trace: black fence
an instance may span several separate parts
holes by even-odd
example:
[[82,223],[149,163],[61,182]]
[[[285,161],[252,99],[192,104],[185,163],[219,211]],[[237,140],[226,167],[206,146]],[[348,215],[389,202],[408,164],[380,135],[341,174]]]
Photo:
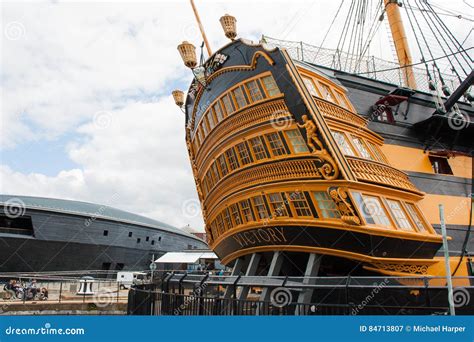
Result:
[[[314,279],[279,277],[238,277],[183,274],[170,274],[164,276],[158,283],[134,287],[129,291],[128,308],[128,315],[444,315],[448,313],[448,294],[443,278],[359,277],[312,278]],[[454,283],[466,285],[454,287],[454,299],[456,314],[474,314],[474,287],[470,285],[473,279],[465,277],[456,279]],[[309,290],[311,295],[305,300],[301,300],[301,295]],[[242,291],[249,293],[242,297]]]

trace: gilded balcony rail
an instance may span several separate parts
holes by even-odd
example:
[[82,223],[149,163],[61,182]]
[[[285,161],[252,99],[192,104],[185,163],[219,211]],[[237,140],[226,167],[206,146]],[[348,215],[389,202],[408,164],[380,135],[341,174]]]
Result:
[[318,108],[324,116],[331,118],[348,123],[352,123],[356,125],[365,127],[367,124],[367,120],[363,118],[356,114],[355,114],[348,110],[330,102],[317,97],[313,97],[316,104]]
[[209,214],[216,205],[220,203],[220,199],[243,188],[247,188],[271,182],[289,179],[291,180],[306,179],[321,179],[322,177],[318,169],[314,159],[294,159],[290,160],[279,161],[255,166],[232,173],[219,181],[210,191],[205,200],[205,206],[210,209]]
[[371,182],[411,191],[419,194],[420,192],[410,180],[407,174],[392,167],[378,162],[354,157],[346,156],[346,157],[351,169],[355,174],[356,178],[361,181]]
[[211,149],[215,148],[223,139],[236,134],[240,131],[260,123],[273,121],[290,116],[288,109],[285,104],[283,98],[278,98],[276,99],[269,99],[262,103],[256,104],[240,110],[227,117],[214,128],[204,140],[201,146],[196,153],[196,161],[198,169],[202,169],[202,165],[207,157],[209,157]]

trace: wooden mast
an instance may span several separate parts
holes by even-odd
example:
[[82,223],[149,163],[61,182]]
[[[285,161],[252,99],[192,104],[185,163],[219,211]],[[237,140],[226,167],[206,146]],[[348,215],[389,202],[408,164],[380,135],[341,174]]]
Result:
[[415,79],[413,69],[410,65],[412,64],[412,59],[407,40],[407,37],[404,28],[399,9],[398,2],[394,0],[384,0],[385,7],[390,27],[396,50],[398,59],[400,66],[404,67],[404,71],[403,73],[405,84],[409,87],[413,89],[417,88]]
[[209,56],[213,55],[212,54],[212,53],[209,42],[208,41],[202,24],[201,23],[199,15],[194,3],[194,0],[190,0],[193,11],[195,16],[201,33],[207,50]]

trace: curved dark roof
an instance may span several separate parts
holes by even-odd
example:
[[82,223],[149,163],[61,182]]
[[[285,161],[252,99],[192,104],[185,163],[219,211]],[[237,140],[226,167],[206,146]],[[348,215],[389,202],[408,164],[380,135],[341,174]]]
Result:
[[12,205],[23,206],[27,209],[32,209],[77,215],[82,216],[115,221],[143,226],[167,231],[200,240],[195,236],[170,225],[159,221],[118,209],[109,206],[80,201],[59,199],[28,196],[4,195],[0,195],[0,205],[4,205],[8,202]]

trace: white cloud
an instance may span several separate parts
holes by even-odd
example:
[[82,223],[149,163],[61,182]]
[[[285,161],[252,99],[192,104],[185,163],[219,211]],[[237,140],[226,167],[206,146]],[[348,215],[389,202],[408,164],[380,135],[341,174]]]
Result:
[[[21,149],[24,142],[47,140],[54,144],[61,135],[74,133],[66,149],[68,157],[78,165],[76,169],[64,170],[53,176],[11,169],[7,164],[0,168],[1,192],[85,200],[111,205],[178,225],[190,223],[199,228],[203,225],[200,217],[189,218],[183,216],[181,205],[188,199],[197,197],[184,141],[184,118],[168,95],[174,86],[190,83],[191,73],[183,65],[175,46],[186,39],[198,46],[201,39],[189,2],[181,1],[51,3],[11,2],[2,4],[2,47],[0,145],[3,149]],[[218,20],[225,12],[237,16],[239,36],[256,40],[264,33],[273,37],[317,44],[321,42],[339,3],[333,1],[196,1],[209,38],[214,49],[227,42]],[[330,37],[328,44],[336,45],[336,38]],[[456,30],[462,30],[462,25],[457,22]]]
[[85,138],[80,142],[73,142],[68,148],[69,157],[83,168],[59,172],[55,177],[47,177],[38,173],[26,174],[16,172],[5,166],[0,169],[0,178],[4,180],[1,192],[8,193],[84,200],[113,206],[160,219],[168,223],[180,226],[190,223],[197,227],[202,227],[201,217],[184,217],[181,207],[186,200],[196,198],[194,181],[187,155],[183,132],[184,118],[169,96],[152,103],[131,103],[123,108],[105,113],[110,120],[104,120],[105,124],[88,123],[78,128]]

